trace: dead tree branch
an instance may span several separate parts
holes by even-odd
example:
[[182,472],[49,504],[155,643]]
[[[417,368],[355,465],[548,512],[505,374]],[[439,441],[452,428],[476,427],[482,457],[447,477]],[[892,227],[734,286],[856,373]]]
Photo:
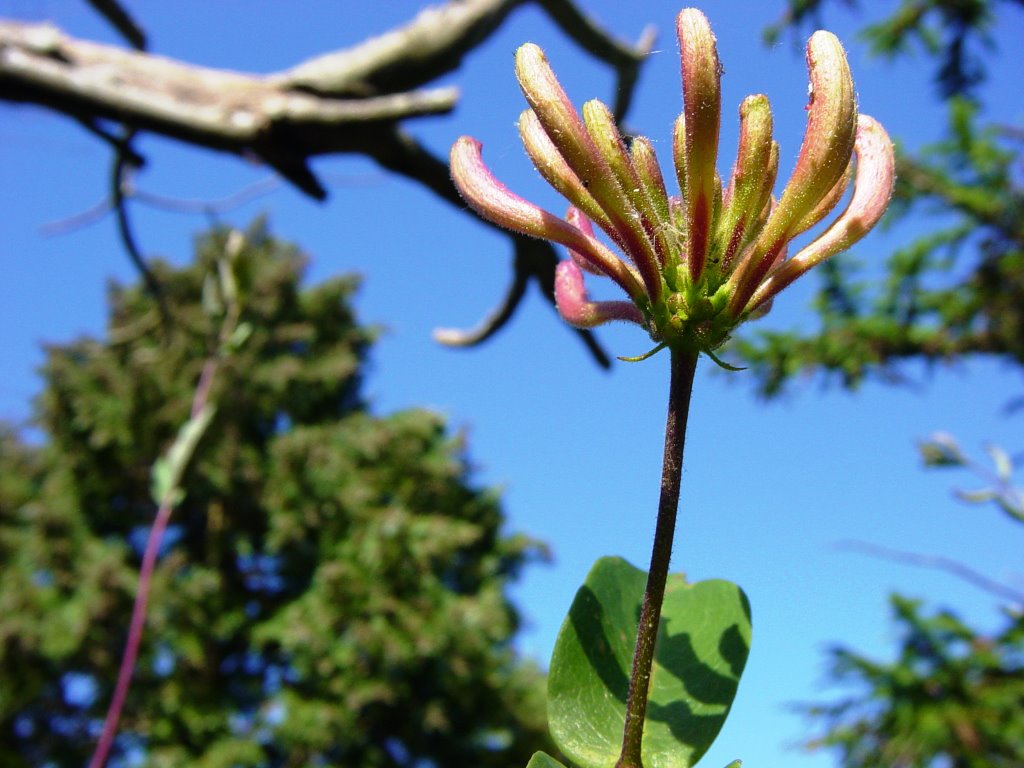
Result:
[[[534,280],[549,303],[554,306],[554,274],[558,257],[551,243],[508,232],[488,222],[483,222],[511,239],[514,250],[514,271],[511,285],[501,303],[475,328],[469,331],[446,329],[435,332],[435,340],[453,347],[472,347],[489,339],[509,321],[525,295],[529,282]],[[416,180],[425,185],[440,197],[461,210],[466,206],[451,182],[448,165],[431,153],[407,133],[395,129],[390,135],[380,137],[373,149],[373,158],[384,168]],[[601,368],[610,368],[611,361],[589,330],[574,329]]]
[[926,555],[894,549],[864,541],[853,540],[836,543],[839,549],[857,551],[894,562],[922,568],[945,571],[977,588],[1017,605],[1024,606],[1024,593],[1004,584],[991,579],[956,560],[936,555]]
[[113,26],[132,47],[138,50],[147,50],[147,41],[146,34],[127,11],[115,0],[88,0],[89,4]]
[[454,107],[458,93],[452,88],[345,99],[329,98],[281,87],[270,78],[193,66],[157,56],[71,38],[50,25],[0,22],[0,99],[42,105],[84,121],[114,120],[136,130],[149,131],[196,145],[261,159],[306,193],[321,200],[327,194],[307,166],[310,157],[341,152],[365,152],[379,128],[407,117],[446,113]]
[[[621,42],[604,31],[569,0],[448,0],[445,4],[424,9],[411,22],[349,48],[318,56],[281,72],[260,75],[205,68],[143,52],[76,39],[49,25],[0,20],[0,100],[41,105],[73,118],[125,154],[134,152],[121,137],[148,131],[187,143],[262,161],[303,192],[317,199],[326,198],[326,189],[310,168],[310,159],[326,154],[357,153],[372,157],[385,168],[415,180],[444,199],[463,207],[448,177],[447,166],[406,135],[400,127],[405,120],[451,112],[459,98],[456,88],[427,88],[435,78],[458,69],[465,55],[483,43],[517,7],[533,1],[586,52],[611,66],[618,76],[614,108],[620,120],[628,108],[640,67],[653,42],[653,32],[647,29],[636,46]],[[515,278],[502,306],[479,331],[460,337],[460,344],[482,341],[502,327],[513,314],[529,280],[536,278],[546,294],[553,281],[554,250],[519,241],[513,236]],[[145,45],[145,34],[114,0],[90,0],[137,48]],[[602,365],[608,361],[590,334],[583,333],[584,340]],[[145,159],[132,154],[131,165],[140,166]],[[108,130],[106,123],[118,124],[120,131]]]

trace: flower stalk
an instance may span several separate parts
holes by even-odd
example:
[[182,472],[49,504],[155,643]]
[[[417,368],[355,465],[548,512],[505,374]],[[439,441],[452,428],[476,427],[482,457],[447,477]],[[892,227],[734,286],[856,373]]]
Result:
[[[577,113],[539,47],[527,43],[516,53],[516,76],[529,105],[518,126],[526,151],[538,171],[571,205],[563,218],[517,196],[495,178],[482,160],[480,142],[464,135],[451,148],[452,179],[467,203],[484,218],[502,227],[567,246],[569,257],[556,267],[554,290],[558,311],[572,326],[591,328],[614,320],[635,323],[645,330],[656,347],[636,361],[668,348],[672,369],[661,493],[655,537],[629,689],[622,751],[616,768],[642,768],[641,748],[652,665],[675,528],[686,423],[697,357],[703,352],[725,367],[714,354],[739,324],[766,314],[779,292],[818,264],[857,242],[881,219],[894,190],[894,151],[884,128],[872,118],[858,112],[852,76],[841,43],[830,32],[816,31],[806,46],[810,82],[807,124],[796,164],[778,200],[773,195],[781,151],[773,136],[773,116],[767,97],[759,93],[745,99],[740,108],[740,140],[731,174],[725,185],[717,172],[721,110],[721,68],[714,35],[705,16],[697,9],[683,9],[677,19],[684,107],[673,128],[672,152],[679,195],[669,195],[651,142],[643,137],[624,140],[607,105],[591,100]],[[626,300],[590,300],[584,274],[608,277],[626,293]],[[790,257],[792,240],[825,220],[848,197],[847,206],[824,230]]]
[[695,371],[698,357],[697,353],[672,350],[668,411],[666,423],[660,498],[649,572],[642,603],[635,651],[627,698],[622,748],[616,768],[642,768],[641,754],[643,731],[657,635],[671,557],[679,501],[686,430]]

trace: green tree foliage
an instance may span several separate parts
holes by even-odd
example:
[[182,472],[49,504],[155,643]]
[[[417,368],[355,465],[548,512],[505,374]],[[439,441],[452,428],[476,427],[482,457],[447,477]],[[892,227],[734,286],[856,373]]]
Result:
[[[1024,6],[1020,0],[906,0],[888,17],[864,29],[864,36],[875,51],[891,57],[907,51],[915,41],[937,59],[936,78],[941,95],[948,97],[949,127],[946,138],[916,154],[902,152],[898,155],[896,204],[890,208],[889,221],[913,214],[926,216],[935,225],[930,233],[895,251],[886,262],[884,277],[867,279],[851,258],[840,257],[826,265],[824,283],[816,302],[822,325],[814,332],[764,332],[737,340],[733,351],[757,372],[763,393],[776,395],[793,376],[809,370],[821,371],[852,387],[871,374],[898,378],[900,363],[911,360],[932,362],[980,352],[1024,366],[1024,188],[1020,174],[1024,132],[1020,127],[986,123],[977,96],[986,73],[982,52],[991,49],[988,33],[995,21],[997,8]],[[782,22],[768,31],[770,38],[789,25],[799,28],[820,16],[826,0],[791,0]]]
[[[822,323],[817,333],[769,333],[740,340],[736,348],[758,371],[764,393],[775,394],[797,373],[815,369],[836,376],[845,386],[855,386],[868,375],[895,376],[904,360],[931,362],[981,353],[1024,367],[1024,188],[1020,174],[1024,133],[1019,127],[987,123],[979,96],[985,77],[990,32],[999,12],[1017,13],[1021,0],[903,0],[889,16],[865,28],[863,35],[876,53],[896,57],[917,46],[935,59],[935,80],[950,114],[945,138],[915,154],[900,153],[897,164],[898,182],[893,218],[924,215],[934,226],[930,233],[891,254],[881,280],[867,280],[848,258],[829,263],[817,304]],[[843,768],[1014,768],[1024,764],[1024,598],[953,561],[911,557],[919,564],[945,568],[1009,601],[1000,629],[980,632],[949,610],[925,608],[919,601],[896,595],[891,598],[899,641],[894,661],[877,661],[843,646],[832,650],[831,678],[848,692],[844,699],[802,708],[823,730],[807,746],[833,750]],[[1014,521],[1024,521],[1023,496],[1011,483],[1012,461],[1006,452],[991,446],[993,472],[969,459],[949,436],[941,435],[921,446],[928,466],[968,468],[985,479],[987,488],[957,493],[965,503],[994,504]],[[768,36],[818,20],[829,0],[789,0],[787,14]]]
[[806,712],[827,725],[826,733],[809,745],[837,750],[842,768],[1018,768],[1024,764],[1024,633],[1024,613],[1008,614],[1005,628],[992,634],[979,633],[948,610],[926,615],[919,602],[896,596],[891,599],[900,640],[898,658],[891,662],[874,661],[843,647],[833,651],[831,678],[853,687],[856,693],[836,703],[808,707]]
[[[509,648],[519,621],[504,592],[507,584],[541,549],[524,537],[504,535],[497,496],[473,486],[462,442],[449,436],[439,416],[420,410],[373,416],[360,396],[361,371],[374,334],[358,324],[350,306],[357,280],[340,277],[310,289],[299,286],[305,262],[297,251],[254,228],[234,263],[249,339],[221,362],[210,396],[217,410],[182,481],[187,494],[174,514],[154,578],[147,630],[114,755],[115,765],[135,756],[152,766],[301,766],[524,765],[534,749],[547,747],[542,675]],[[150,470],[185,422],[201,367],[217,346],[216,262],[223,254],[226,232],[214,232],[200,240],[196,264],[179,270],[162,263],[155,268],[173,322],[165,323],[154,299],[139,287],[112,287],[107,336],[48,348],[36,419],[46,438],[30,445],[9,430],[0,433],[0,760],[3,766],[83,765],[91,751],[117,674],[144,540],[153,516]]]
[[[805,713],[825,727],[821,735],[807,743],[812,749],[829,748],[839,755],[842,768],[1010,768],[1024,765],[1024,599],[1020,591],[991,580],[954,561],[896,553],[915,564],[942,568],[1007,601],[1001,628],[994,632],[978,631],[949,610],[926,612],[921,602],[897,595],[891,597],[899,643],[898,657],[890,663],[873,660],[845,647],[833,648],[830,678],[852,692],[840,701],[803,707]],[[939,434],[920,444],[922,457],[928,467],[966,469],[983,480],[984,486],[956,493],[965,504],[993,506],[1014,522],[1024,524],[1024,494],[1013,483],[1013,458],[996,446],[987,447],[991,467],[968,456],[949,435]]]
[[[1023,0],[901,0],[899,7],[883,20],[865,27],[863,34],[873,53],[890,58],[906,53],[917,44],[939,62],[935,75],[936,83],[943,97],[966,95],[985,79],[985,64],[979,52],[990,44],[989,31],[996,20],[995,12],[998,6],[1024,6]],[[781,21],[765,30],[765,40],[774,43],[788,27],[800,27],[810,22],[820,27],[823,7],[836,3],[832,0],[787,0],[787,9]],[[842,0],[846,6],[858,7],[858,0]]]

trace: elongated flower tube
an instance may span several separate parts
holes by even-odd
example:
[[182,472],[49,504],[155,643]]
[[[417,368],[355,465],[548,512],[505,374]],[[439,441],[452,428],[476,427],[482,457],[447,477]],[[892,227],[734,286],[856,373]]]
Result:
[[[813,267],[857,242],[880,220],[894,192],[894,155],[891,141],[879,122],[858,112],[853,81],[843,48],[834,34],[818,30],[806,44],[810,84],[807,125],[794,170],[777,201],[772,194],[779,168],[780,147],[773,138],[772,111],[765,95],[750,96],[741,104],[739,144],[729,180],[724,185],[718,174],[721,74],[715,38],[705,16],[697,9],[684,9],[677,18],[683,89],[683,110],[675,124],[671,146],[680,195],[670,197],[651,142],[642,136],[625,143],[607,106],[595,100],[584,105],[581,116],[570,102],[539,47],[525,43],[516,54],[516,75],[530,108],[521,115],[519,129],[529,157],[542,176],[572,205],[562,218],[521,199],[497,180],[483,162],[480,143],[464,135],[451,148],[451,175],[463,198],[484,218],[507,229],[567,246],[570,257],[556,268],[555,302],[564,320],[578,327],[592,327],[617,319],[643,326],[657,346],[681,351],[713,353],[740,323],[766,313],[776,294]],[[584,283],[586,273],[607,276],[626,292],[629,301],[591,301]],[[823,221],[848,197],[846,207],[814,240],[791,255],[790,241]],[[620,253],[608,247],[595,230],[601,231]]]

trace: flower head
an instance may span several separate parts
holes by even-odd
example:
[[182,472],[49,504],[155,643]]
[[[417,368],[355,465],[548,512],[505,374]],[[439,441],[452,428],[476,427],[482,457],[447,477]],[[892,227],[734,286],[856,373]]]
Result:
[[[772,113],[765,95],[750,96],[740,105],[740,143],[729,181],[724,186],[717,172],[721,69],[711,28],[701,11],[686,8],[677,16],[684,108],[675,125],[672,146],[679,196],[669,196],[651,141],[639,136],[626,144],[608,107],[593,99],[576,112],[537,45],[525,44],[516,53],[516,74],[530,108],[521,114],[519,129],[526,151],[541,175],[572,204],[564,218],[547,212],[511,192],[483,164],[480,142],[464,135],[451,150],[452,177],[462,196],[483,218],[514,231],[565,245],[571,257],[558,265],[555,284],[556,304],[565,321],[579,327],[593,327],[616,319],[642,325],[660,347],[712,353],[742,321],[766,312],[776,294],[808,270],[855,243],[877,223],[893,194],[894,154],[887,134],[875,119],[858,113],[851,74],[841,44],[832,33],[817,31],[806,44],[810,86],[807,126],[796,165],[779,199],[773,197],[780,150],[772,135]],[[590,301],[584,283],[584,272],[607,276],[624,290],[630,301]],[[788,243],[827,217],[853,186],[846,207],[816,239],[789,258]],[[623,255],[608,247],[595,233],[596,225]]]

